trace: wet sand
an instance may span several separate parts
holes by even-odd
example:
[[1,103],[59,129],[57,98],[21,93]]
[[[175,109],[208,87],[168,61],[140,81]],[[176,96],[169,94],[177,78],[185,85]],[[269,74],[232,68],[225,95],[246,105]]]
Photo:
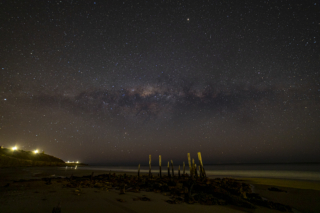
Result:
[[[44,177],[70,177],[71,175],[78,176],[91,175],[94,171],[94,175],[105,174],[107,171],[87,170],[79,170],[49,167],[18,167],[14,168],[0,168],[0,213],[13,212],[52,212],[53,207],[60,203],[62,212],[157,212],[223,212],[255,212],[259,213],[268,212],[280,212],[261,207],[254,210],[248,209],[243,209],[231,206],[188,204],[184,203],[178,204],[171,204],[164,202],[170,198],[162,193],[158,193],[141,191],[140,193],[128,192],[122,195],[119,194],[119,190],[112,189],[107,191],[95,188],[82,188],[80,192],[75,189],[63,187],[63,183],[54,180],[51,185],[46,185],[44,181],[13,182],[15,180],[26,179],[40,179]],[[295,212],[320,212],[320,182],[256,178],[240,178],[245,182],[252,184],[254,191],[263,197],[275,202],[278,202],[293,207]],[[268,190],[272,185],[287,192],[277,192]],[[148,198],[152,201],[134,201],[134,199],[143,196]],[[126,202],[120,202],[116,199],[121,199]],[[126,175],[131,175],[127,171]],[[136,176],[136,173],[131,174]]]
[[[277,179],[253,178],[241,178],[244,182],[252,184],[254,186],[253,190],[260,195],[265,198],[279,202],[279,203],[288,205],[294,208],[300,212],[320,212],[320,182],[314,181],[293,180]],[[274,186],[287,192],[275,192],[267,189]]]

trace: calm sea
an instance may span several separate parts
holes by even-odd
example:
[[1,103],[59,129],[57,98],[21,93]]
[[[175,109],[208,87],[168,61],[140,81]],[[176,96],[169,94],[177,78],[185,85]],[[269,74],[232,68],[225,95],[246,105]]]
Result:
[[[247,177],[270,178],[290,179],[299,180],[305,180],[320,181],[320,164],[241,164],[237,165],[205,165],[206,172],[207,176],[212,177]],[[131,172],[137,172],[137,167],[129,166],[120,166],[116,167],[106,166],[90,166],[88,167],[78,167],[77,170],[97,170]],[[140,173],[148,173],[148,166],[141,166]],[[152,169],[152,174],[157,175],[159,171],[159,167],[153,166]],[[162,166],[162,173],[165,174],[167,173],[167,166]],[[178,166],[174,166],[175,174],[177,174],[178,170]],[[189,173],[189,168],[190,167],[186,166],[186,173]],[[182,173],[182,167],[181,169],[181,175]]]

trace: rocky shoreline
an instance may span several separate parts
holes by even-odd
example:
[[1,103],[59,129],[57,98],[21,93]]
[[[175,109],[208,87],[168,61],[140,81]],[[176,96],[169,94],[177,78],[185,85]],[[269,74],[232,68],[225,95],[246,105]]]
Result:
[[[252,209],[256,209],[256,206],[262,206],[271,209],[278,210],[284,212],[292,212],[292,208],[290,206],[264,199],[258,194],[253,192],[250,185],[235,179],[229,178],[217,178],[213,179],[205,178],[191,178],[186,174],[179,177],[172,177],[164,176],[164,177],[144,175],[140,176],[121,174],[102,174],[94,176],[94,172],[90,175],[80,177],[74,176],[63,178],[41,178],[48,186],[54,181],[61,183],[63,187],[69,188],[73,188],[75,193],[80,195],[82,190],[85,188],[94,188],[106,191],[113,190],[118,190],[120,195],[129,192],[139,193],[143,191],[159,193],[170,197],[166,202],[172,204],[186,203],[191,204],[198,203],[204,205],[231,205],[243,208]],[[134,200],[150,201],[145,196]],[[34,180],[20,180],[14,182],[25,182],[32,181]],[[275,191],[277,188],[273,187],[271,190]],[[118,199],[119,203],[125,201]]]

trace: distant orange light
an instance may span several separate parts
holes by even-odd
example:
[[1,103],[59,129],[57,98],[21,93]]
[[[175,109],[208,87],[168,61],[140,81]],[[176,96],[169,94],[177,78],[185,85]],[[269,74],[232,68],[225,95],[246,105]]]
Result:
[[33,151],[35,154],[39,152],[38,150],[35,150]]
[[13,147],[12,148],[13,151],[17,150],[17,147],[15,146]]

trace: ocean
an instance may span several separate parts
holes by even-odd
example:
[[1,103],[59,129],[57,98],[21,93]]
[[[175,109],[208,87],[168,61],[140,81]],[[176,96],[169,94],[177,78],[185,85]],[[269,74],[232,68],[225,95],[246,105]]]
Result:
[[[290,179],[295,180],[299,180],[320,181],[320,164],[314,164],[302,163],[300,164],[240,164],[218,165],[204,165],[205,170],[208,177],[213,178],[232,177],[269,178]],[[119,166],[115,167],[109,166],[90,166],[88,167],[77,167],[77,170],[101,170],[119,172],[137,172],[138,167],[128,166]],[[158,175],[159,171],[159,166],[152,166],[152,175]],[[142,173],[149,173],[149,166],[141,166],[140,171]],[[162,166],[162,174],[167,174],[167,165]],[[174,170],[176,176],[178,173],[178,166],[174,166]],[[186,166],[185,171],[189,174],[189,168],[190,167]],[[181,175],[182,173],[182,165],[181,167]],[[170,170],[171,173],[171,167]]]

